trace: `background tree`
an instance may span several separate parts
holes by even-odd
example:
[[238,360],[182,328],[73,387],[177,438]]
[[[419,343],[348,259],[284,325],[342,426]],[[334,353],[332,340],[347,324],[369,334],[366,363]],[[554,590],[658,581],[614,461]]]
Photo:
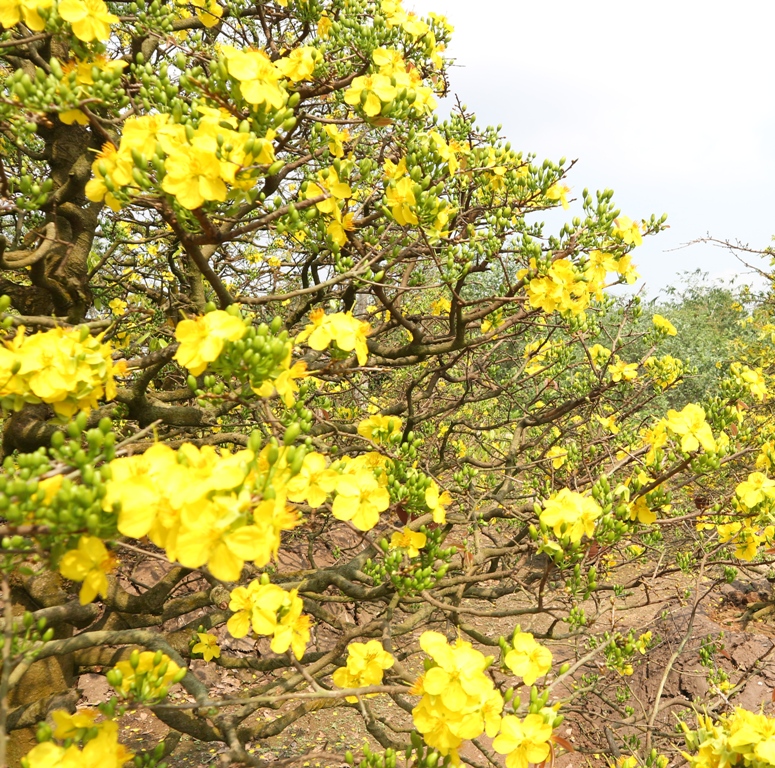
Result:
[[[491,761],[504,754],[510,766],[546,760],[563,742],[558,706],[579,719],[649,645],[650,635],[617,629],[612,613],[632,607],[634,591],[679,568],[721,581],[730,575],[728,543],[744,561],[759,557],[774,537],[768,522],[775,483],[763,474],[771,459],[763,371],[740,362],[699,402],[655,417],[648,404],[681,381],[686,363],[659,350],[676,329],[660,315],[639,328],[640,302],[620,308],[605,292],[609,283],[634,280],[631,251],[665,219],[634,221],[615,209],[610,191],[580,194],[584,213],[550,234],[539,221],[542,210],[567,204],[569,163],[545,161],[517,152],[492,128],[481,128],[462,105],[445,121],[434,116],[435,97],[447,90],[445,50],[452,28],[441,16],[417,17],[393,0],[104,3],[100,0],[2,0],[2,205],[5,343],[0,349],[5,457],[0,483],[5,610],[0,725],[17,735],[52,713],[35,746],[11,743],[30,765],[120,765],[130,758],[118,725],[127,706],[145,706],[170,729],[165,741],[137,754],[144,766],[174,755],[181,734],[222,744],[226,763],[264,765],[246,746],[279,733],[319,709],[352,709],[379,750],[362,755],[362,765],[393,765],[399,748],[413,765]],[[103,670],[116,695],[97,711],[75,709],[78,693],[67,688],[73,668]],[[192,657],[255,676],[237,698],[225,698],[189,670]],[[630,721],[650,762],[661,693]],[[29,675],[53,658],[61,662],[62,690],[31,684]],[[154,585],[132,578],[132,565],[150,558],[166,563]],[[625,583],[606,582],[616,558],[633,566]],[[376,713],[370,694],[379,692],[396,704],[389,717]],[[321,751],[288,760],[341,759]],[[251,636],[259,654],[233,644]],[[667,543],[681,555],[665,560]],[[179,682],[178,701],[165,700]]]

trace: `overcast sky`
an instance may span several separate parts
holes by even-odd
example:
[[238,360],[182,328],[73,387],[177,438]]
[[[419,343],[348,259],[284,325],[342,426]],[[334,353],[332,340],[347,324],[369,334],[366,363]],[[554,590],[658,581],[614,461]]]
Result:
[[[747,271],[729,252],[708,244],[679,247],[703,236],[741,242],[760,249],[768,246],[775,231],[775,59],[772,52],[772,31],[775,27],[775,3],[752,0],[722,3],[709,0],[652,0],[648,3],[605,0],[405,0],[405,8],[444,13],[456,28],[448,54],[457,60],[450,73],[451,88],[484,124],[503,124],[503,132],[516,148],[556,160],[563,156],[579,160],[567,181],[579,198],[582,190],[612,188],[622,213],[636,219],[667,212],[670,230],[645,242],[634,254],[649,295],[676,281],[677,273],[698,268],[720,277]],[[767,264],[751,256],[758,267]]]

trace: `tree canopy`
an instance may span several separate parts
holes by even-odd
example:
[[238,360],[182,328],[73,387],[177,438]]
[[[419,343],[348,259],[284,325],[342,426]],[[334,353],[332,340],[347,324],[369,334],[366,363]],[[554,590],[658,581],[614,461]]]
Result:
[[[506,764],[518,768],[574,747],[559,727],[566,717],[590,737],[575,749],[604,751],[608,721],[621,729],[607,745],[621,766],[664,766],[674,750],[659,693],[636,706],[615,694],[658,640],[655,632],[618,625],[615,616],[648,603],[655,580],[677,574],[696,578],[692,602],[751,562],[766,563],[774,541],[775,451],[768,407],[770,329],[762,315],[711,388],[697,388],[681,408],[662,397],[680,386],[690,363],[678,356],[672,320],[607,295],[609,285],[635,281],[634,249],[664,226],[666,217],[632,218],[617,210],[611,190],[575,193],[584,212],[553,232],[540,221],[543,210],[569,206],[571,161],[539,160],[512,147],[498,128],[482,127],[461,102],[442,120],[435,105],[448,89],[450,23],[440,15],[417,16],[395,0],[197,0],[192,1],[0,0],[2,307],[0,399],[5,413],[0,500],[4,602],[0,748],[30,768],[112,766],[173,764],[182,734],[220,746],[224,764],[267,766],[253,747],[319,711],[355,713],[371,746],[355,757],[331,747],[291,755],[281,763],[359,761],[362,767]],[[772,764],[771,720],[733,707],[726,682],[717,674],[706,720],[684,719],[689,760],[704,767],[710,754],[737,754],[754,766]],[[159,745],[128,747],[122,717],[144,707],[169,730]],[[79,707],[72,675],[85,669],[104,675],[114,694],[97,708]],[[225,697],[201,667],[249,673],[237,694]],[[139,566],[156,563],[155,579],[138,578]]]

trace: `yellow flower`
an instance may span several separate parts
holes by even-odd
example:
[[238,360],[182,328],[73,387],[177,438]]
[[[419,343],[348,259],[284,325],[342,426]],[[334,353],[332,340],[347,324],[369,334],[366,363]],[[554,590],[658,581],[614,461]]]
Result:
[[666,335],[673,336],[677,335],[677,330],[671,322],[659,314],[655,314],[652,319],[653,324],[655,328]]
[[569,204],[567,198],[568,193],[570,192],[570,188],[566,185],[557,183],[551,186],[548,190],[546,194],[547,199],[554,201],[559,201],[564,209],[569,209]]
[[500,733],[495,738],[493,742],[493,749],[500,754],[506,755],[506,768],[526,768],[531,763],[537,764],[542,763],[546,760],[550,752],[549,740],[552,734],[552,729],[540,714],[529,714],[522,720],[512,715],[506,715],[502,720]]
[[416,206],[416,200],[414,192],[414,183],[410,177],[407,176],[390,183],[385,193],[391,214],[398,224],[402,226],[415,225],[419,223],[417,216],[414,209]]
[[446,507],[452,502],[452,498],[448,491],[440,492],[438,484],[432,479],[430,484],[425,491],[425,502],[433,517],[433,522],[439,524],[444,524],[446,521]]
[[[336,686],[342,688],[355,688],[381,684],[383,679],[384,671],[392,667],[394,663],[394,659],[391,654],[384,650],[379,640],[372,640],[365,643],[352,642],[348,646],[348,655],[346,666],[336,669],[333,674],[333,681]],[[357,701],[357,697],[347,697],[347,701],[352,702]]]
[[617,356],[614,363],[608,367],[608,371],[611,376],[612,381],[616,382],[623,381],[632,381],[636,379],[638,375],[638,363],[626,363],[618,358]]
[[622,240],[625,244],[639,246],[642,244],[642,236],[640,230],[639,225],[626,216],[619,216],[614,222],[613,235]]
[[761,403],[766,398],[768,393],[766,381],[762,373],[761,369],[752,369],[735,361],[731,366],[731,372],[735,377],[737,383],[747,387],[753,396],[757,398]]
[[[430,304],[431,313],[435,316],[447,315],[451,308],[451,301],[445,297],[441,297]],[[483,320],[481,330],[485,334],[488,329],[485,328],[485,321]]]
[[440,751],[442,755],[451,755],[453,764],[459,764],[457,749],[464,739],[477,738],[485,730],[489,736],[495,736],[500,725],[500,713],[503,707],[503,699],[484,671],[492,660],[473,648],[470,643],[459,640],[451,646],[442,635],[436,632],[424,632],[420,638],[420,646],[432,659],[425,664],[427,671],[412,685],[411,693],[422,695],[422,699],[412,711],[414,725],[422,735],[427,745]]
[[359,364],[364,366],[368,359],[368,348],[366,339],[371,330],[370,323],[354,318],[351,312],[326,315],[321,308],[310,313],[312,324],[307,326],[297,337],[297,344],[306,341],[312,349],[319,351],[325,350],[333,340],[338,348],[347,352],[355,351]]
[[749,475],[746,481],[741,482],[737,487],[735,492],[740,502],[749,510],[755,507],[766,499],[771,499],[775,498],[775,480],[770,479],[762,473],[758,472],[754,472]]
[[657,515],[649,508],[644,496],[641,496],[634,502],[629,505],[630,520],[639,522],[646,525],[650,525],[657,519]]
[[[120,768],[134,756],[118,740],[118,724],[114,721],[108,720],[98,725],[96,734],[81,750],[73,743],[65,749],[49,741],[37,745],[24,758],[25,764],[32,768]],[[60,715],[65,715],[65,712],[55,712],[53,716]],[[78,713],[73,718],[78,718],[82,715]],[[57,734],[56,738],[66,738]]]
[[549,498],[544,504],[544,508],[539,515],[541,523],[553,529],[556,537],[568,536],[572,542],[579,542],[583,535],[592,536],[595,528],[595,520],[602,515],[602,510],[596,501],[591,497],[587,497],[565,488]]
[[[29,768],[61,768],[66,750],[50,741],[37,744],[25,757]],[[75,768],[72,762],[68,768]]]
[[176,338],[180,345],[174,358],[195,376],[202,374],[209,363],[214,362],[221,353],[226,341],[236,341],[242,338],[246,331],[245,325],[241,319],[221,310],[215,310],[193,320],[186,319],[180,322],[176,329]]
[[229,46],[223,46],[222,50],[226,58],[228,73],[239,82],[241,92],[243,97],[249,104],[256,105],[262,104],[275,110],[281,109],[286,103],[288,96],[287,92],[279,83],[282,74],[264,51],[248,49],[242,50]]
[[190,211],[202,206],[205,201],[224,201],[228,192],[222,177],[221,164],[213,152],[204,147],[198,146],[186,145],[173,151],[165,160],[166,173],[162,182],[162,189],[175,197],[180,205]]
[[706,452],[714,453],[717,448],[710,425],[706,421],[705,411],[702,407],[690,402],[680,413],[672,409],[667,412],[666,427],[683,438],[680,446],[684,452],[689,453],[699,450],[700,444]]
[[304,46],[295,49],[287,56],[276,61],[275,65],[280,72],[287,78],[293,82],[297,82],[311,78],[315,68],[322,56],[318,50],[312,46]]
[[107,41],[110,36],[110,24],[117,23],[119,18],[109,12],[103,0],[61,0],[56,8],[62,19],[71,23],[75,36],[86,43],[94,40]]
[[568,451],[560,446],[559,445],[555,445],[547,451],[546,458],[551,459],[553,469],[560,469],[567,461]]
[[38,8],[49,9],[52,5],[52,0],[0,0],[0,23],[5,29],[10,29],[23,20],[25,25],[35,32],[41,32],[45,27],[45,22],[38,12]]
[[211,28],[217,25],[223,15],[224,9],[214,0],[192,0],[192,5],[195,10],[195,14],[205,27]]
[[84,605],[91,602],[99,595],[103,597],[107,595],[108,583],[106,574],[112,571],[115,566],[115,560],[108,552],[103,543],[99,538],[91,536],[80,536],[77,550],[70,550],[62,557],[59,567],[59,571],[64,577],[77,582],[83,582],[79,595],[80,604]]
[[611,415],[607,417],[603,417],[599,415],[595,414],[594,417],[604,428],[614,435],[618,434],[620,431],[620,427],[616,424],[616,420],[615,415]]
[[329,139],[328,149],[335,158],[342,158],[344,155],[344,144],[350,140],[350,132],[346,129],[341,130],[334,125],[324,125],[324,131]]
[[537,678],[543,676],[551,669],[552,655],[550,651],[536,641],[531,633],[517,631],[513,637],[513,648],[507,652],[504,658],[504,664],[516,675],[522,677],[525,685],[533,685]]
[[206,662],[210,661],[214,658],[219,658],[221,652],[215,636],[208,633],[196,633],[199,640],[191,649],[192,653],[196,653],[201,654]]
[[[117,721],[107,720],[99,725],[98,735],[87,743],[82,749],[82,759],[73,763],[73,768],[122,768],[134,755],[118,741],[118,733],[119,727]],[[170,661],[170,666],[178,670],[177,665]]]
[[274,637],[270,647],[274,653],[283,653],[290,648],[297,660],[301,659],[311,636],[310,629],[312,622],[308,615],[300,613],[302,606],[302,599],[294,597],[297,590],[293,590],[295,610],[289,612],[282,618],[278,627],[275,631]]
[[360,422],[358,426],[358,434],[365,438],[381,443],[386,442],[387,438],[402,431],[402,424],[399,417],[375,414]]
[[388,491],[380,485],[372,473],[367,470],[361,470],[356,473],[341,475],[336,484],[336,496],[331,508],[333,516],[339,520],[350,521],[358,530],[365,531],[372,529],[379,522],[379,513],[387,510],[390,504],[390,497]]
[[427,539],[426,535],[421,532],[415,532],[405,527],[402,531],[393,533],[391,537],[390,544],[390,549],[400,548],[405,549],[408,557],[417,557],[419,554],[419,550],[425,546]]
[[380,114],[384,104],[389,104],[394,100],[397,94],[397,89],[391,82],[391,78],[381,74],[375,74],[356,77],[344,95],[344,99],[347,104],[361,107],[368,117],[374,117]]
[[127,302],[119,298],[114,298],[116,299],[111,300],[108,305],[113,315],[119,316],[123,315],[126,311],[127,307]]
[[317,35],[322,39],[326,39],[330,32],[333,23],[330,17],[323,13],[320,18],[317,25]]
[[54,737],[57,739],[75,738],[79,731],[85,730],[94,727],[95,720],[99,713],[97,709],[84,709],[76,711],[73,715],[63,710],[56,710],[51,713],[55,724]]
[[234,638],[244,637],[251,627],[256,634],[272,636],[271,649],[276,653],[284,653],[290,647],[298,660],[302,657],[310,636],[310,620],[308,616],[302,615],[303,601],[298,597],[296,588],[289,593],[278,586],[270,583],[264,583],[254,580],[246,587],[238,587],[232,590],[229,608],[236,613],[227,621],[227,629]]
[[100,202],[104,200],[112,210],[117,211],[121,209],[121,202],[106,186],[105,179],[109,178],[114,186],[114,191],[117,187],[124,192],[133,185],[132,174],[133,164],[130,157],[120,154],[115,145],[110,142],[106,142],[97,154],[92,166],[93,178],[88,181],[85,190],[86,197],[91,201]]
[[426,694],[438,697],[443,705],[454,712],[467,707],[470,698],[476,699],[483,695],[489,695],[493,683],[483,674],[488,662],[482,653],[472,648],[470,643],[459,641],[453,646],[449,645],[445,637],[439,633],[429,631],[422,634],[420,640],[421,647],[437,664],[432,667],[423,676],[423,689]]
[[334,491],[339,477],[338,473],[328,467],[328,463],[322,454],[315,452],[310,452],[305,455],[300,472],[287,482],[287,498],[294,502],[307,502],[311,508],[317,508],[324,504],[329,495]]

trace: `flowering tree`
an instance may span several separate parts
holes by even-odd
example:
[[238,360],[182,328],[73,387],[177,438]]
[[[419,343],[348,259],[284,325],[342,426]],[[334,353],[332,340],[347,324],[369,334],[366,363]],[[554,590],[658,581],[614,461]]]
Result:
[[[0,0],[3,97],[0,101],[3,342],[0,352],[4,463],[0,483],[4,644],[0,685],[0,747],[29,766],[122,765],[132,754],[122,743],[121,718],[128,707],[146,707],[170,729],[165,741],[137,753],[138,764],[153,766],[173,755],[182,734],[222,745],[227,763],[263,766],[252,746],[323,708],[356,712],[372,742],[361,766],[394,766],[398,749],[416,766],[505,759],[509,768],[542,762],[569,744],[556,729],[564,716],[585,713],[591,669],[600,691],[650,649],[651,633],[599,629],[631,592],[677,566],[661,554],[667,542],[679,548],[678,566],[722,580],[733,557],[750,562],[772,543],[773,445],[764,407],[768,380],[757,363],[736,362],[708,399],[646,419],[644,407],[684,378],[686,363],[658,349],[676,328],[657,314],[646,333],[633,331],[640,303],[616,304],[605,288],[636,278],[630,252],[665,222],[621,216],[608,192],[579,194],[584,213],[550,234],[540,222],[541,211],[568,204],[567,161],[536,163],[459,106],[446,121],[435,115],[436,98],[447,90],[445,50],[452,28],[442,16],[417,17],[395,0],[198,0],[172,3],[87,0]],[[253,676],[239,697],[224,699],[190,670],[193,659]],[[102,670],[116,694],[97,709],[79,708],[71,680],[76,669]],[[630,719],[641,726],[645,760],[661,764],[651,739],[659,696]],[[131,568],[151,558],[164,564],[154,584],[136,579]],[[613,558],[633,567],[626,584],[616,582]],[[334,760],[331,749],[294,756],[288,760]],[[374,713],[382,698],[397,704],[390,716]],[[48,684],[30,684],[39,669]],[[701,491],[707,502],[686,506]]]

